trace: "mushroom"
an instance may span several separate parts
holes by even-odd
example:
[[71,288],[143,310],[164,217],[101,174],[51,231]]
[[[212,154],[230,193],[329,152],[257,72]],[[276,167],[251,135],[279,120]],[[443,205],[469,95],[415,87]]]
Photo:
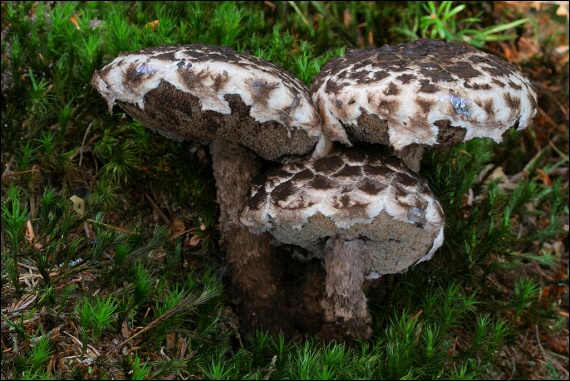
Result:
[[501,58],[481,51],[473,47],[451,42],[423,39],[366,50],[350,50],[342,57],[330,60],[315,78],[311,90],[313,101],[321,116],[325,135],[330,139],[351,146],[353,142],[377,143],[392,146],[396,156],[403,159],[411,170],[418,172],[424,147],[445,146],[459,143],[480,137],[487,137],[501,143],[504,132],[512,127],[518,130],[526,128],[537,111],[537,96],[527,77]]
[[279,286],[280,270],[271,254],[269,236],[253,234],[239,222],[239,215],[249,191],[252,178],[258,174],[260,167],[255,154],[269,160],[284,160],[307,153],[315,148],[315,156],[326,147],[319,116],[311,101],[308,90],[302,82],[278,66],[247,53],[238,53],[230,48],[194,44],[195,45],[159,46],[121,55],[93,75],[92,84],[108,102],[110,113],[115,104],[147,127],[175,140],[192,140],[210,145],[210,149],[220,211],[220,229],[233,282],[241,292],[238,311],[243,334],[248,334],[259,328],[278,331],[287,325],[286,312],[280,302],[282,290]]
[[367,153],[360,150],[334,151],[322,158],[290,163],[268,172],[263,179],[256,180],[250,197],[241,215],[241,221],[255,233],[269,232],[281,243],[301,246],[309,252],[309,257],[323,258],[326,272],[326,294],[321,303],[326,323],[321,332],[326,336],[367,338],[371,335],[370,320],[363,288],[364,278],[373,279],[385,274],[398,273],[417,263],[430,259],[443,242],[444,212],[424,180],[408,169],[402,161],[386,153]]
[[285,157],[305,154],[314,148],[318,140],[323,137],[320,120],[310,99],[305,85],[285,70],[270,62],[245,53],[238,53],[230,48],[196,44],[190,45],[159,46],[121,55],[93,75],[92,85],[101,93],[108,103],[110,114],[115,103],[145,126],[175,140],[192,140],[200,142],[223,140],[240,143],[267,160],[279,160]]

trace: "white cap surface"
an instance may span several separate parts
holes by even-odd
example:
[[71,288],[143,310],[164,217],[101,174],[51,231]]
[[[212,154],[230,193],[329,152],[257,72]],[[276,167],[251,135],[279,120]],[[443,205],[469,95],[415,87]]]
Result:
[[243,211],[241,221],[256,233],[268,231],[282,243],[298,245],[310,251],[313,256],[323,257],[326,239],[336,235],[346,239],[363,239],[366,243],[364,255],[368,273],[384,274],[401,272],[418,261],[430,259],[443,242],[444,215],[442,208],[425,181],[406,167],[402,161],[389,155],[364,153],[353,150],[335,152],[321,159],[288,164],[272,171],[254,185],[251,197]]
[[472,47],[450,42],[421,39],[415,41],[373,49],[349,50],[345,56],[330,60],[313,81],[312,94],[313,100],[323,119],[324,133],[329,139],[349,145],[356,141],[385,144],[400,150],[409,145],[440,146],[459,143],[480,137],[488,137],[501,143],[503,134],[509,128],[524,129],[529,125],[537,111],[537,99],[536,94],[527,77],[514,66],[500,58]]
[[107,100],[110,113],[115,103],[144,125],[176,140],[189,139],[203,141],[222,139],[240,142],[268,160],[291,154],[303,154],[311,150],[322,135],[321,121],[309,96],[308,89],[302,82],[280,67],[269,62],[246,53],[238,53],[230,48],[196,44],[192,45],[159,46],[129,54],[122,54],[94,75],[92,84]]

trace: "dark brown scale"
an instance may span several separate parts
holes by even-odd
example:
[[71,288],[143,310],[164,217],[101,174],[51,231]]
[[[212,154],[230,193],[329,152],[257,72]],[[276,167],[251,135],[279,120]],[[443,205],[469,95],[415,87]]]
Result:
[[337,156],[329,156],[317,160],[313,165],[314,170],[319,173],[328,174],[332,173],[340,169],[344,164],[344,162],[341,157]]
[[321,190],[334,188],[333,187],[333,183],[326,177],[321,175],[316,175],[314,179],[308,183],[308,186],[315,189],[321,189]]

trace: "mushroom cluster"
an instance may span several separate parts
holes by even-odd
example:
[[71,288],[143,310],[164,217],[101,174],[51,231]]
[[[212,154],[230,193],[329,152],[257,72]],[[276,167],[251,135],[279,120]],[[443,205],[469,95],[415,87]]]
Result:
[[325,293],[321,303],[325,325],[321,329],[321,335],[337,338],[353,337],[366,338],[370,336],[370,318],[363,289],[364,279],[375,279],[385,274],[402,272],[414,264],[430,258],[443,242],[444,218],[442,208],[424,180],[407,168],[402,161],[385,153],[373,152],[367,153],[360,150],[345,150],[334,152],[320,159],[290,163],[268,172],[263,180],[254,184],[251,196],[242,215],[242,222],[256,232],[269,231],[281,243],[300,246],[308,251],[310,257],[322,258],[326,272]]
[[[440,204],[419,174],[422,149],[459,143],[478,137],[489,137],[499,143],[508,128],[526,129],[536,112],[536,95],[528,79],[504,60],[468,46],[423,39],[412,42],[366,50],[349,50],[344,57],[331,59],[314,79],[311,91],[292,75],[271,62],[227,48],[201,45],[162,46],[120,56],[93,76],[93,86],[107,99],[110,112],[115,104],[148,127],[176,140],[189,139],[210,145],[220,213],[220,229],[233,283],[240,292],[237,302],[242,333],[249,334],[259,327],[292,336],[291,294],[285,288],[287,275],[273,253],[275,243],[303,248],[306,258],[318,258],[323,262],[324,288],[309,283],[307,294],[319,296],[319,310],[304,318],[322,322],[321,335],[333,338],[356,337],[366,339],[372,334],[363,286],[364,280],[401,272],[415,264],[430,259],[443,242],[444,215]],[[260,159],[281,162],[260,176]]]
[[115,104],[147,127],[175,140],[190,140],[209,145],[220,213],[221,245],[225,251],[235,289],[242,332],[248,334],[259,328],[285,327],[289,324],[283,300],[285,291],[279,284],[282,271],[271,254],[271,239],[267,234],[255,235],[240,223],[239,217],[252,181],[259,173],[261,164],[259,158],[270,160],[285,160],[312,152],[319,153],[325,141],[320,118],[311,100],[308,88],[299,80],[278,66],[247,53],[239,53],[229,48],[195,44],[155,47],[128,54],[122,54],[93,75],[92,85],[107,101],[111,113]]

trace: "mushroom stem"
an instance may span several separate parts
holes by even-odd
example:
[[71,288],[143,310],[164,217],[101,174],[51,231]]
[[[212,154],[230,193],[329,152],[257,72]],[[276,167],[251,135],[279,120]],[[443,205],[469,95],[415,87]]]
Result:
[[324,312],[325,323],[321,330],[321,334],[325,337],[337,338],[341,340],[350,337],[361,339],[367,339],[373,334],[370,325],[372,319],[367,307],[367,300],[363,290],[365,269],[362,254],[365,244],[363,240],[357,239],[347,240],[338,236],[329,239],[326,245],[324,260],[324,265],[326,272],[326,287],[324,299],[320,302]]
[[410,145],[405,147],[400,150],[394,150],[394,155],[400,159],[405,163],[408,168],[416,173],[419,173],[421,160],[424,150],[423,146],[414,145]]
[[282,300],[283,287],[281,287],[282,272],[270,247],[271,238],[268,233],[256,235],[252,233],[239,222],[239,215],[249,193],[252,180],[260,171],[260,165],[254,158],[250,151],[239,144],[221,140],[213,140],[210,145],[210,150],[220,212],[221,245],[225,250],[233,284],[238,292],[236,300],[240,322],[241,334],[247,336],[254,333],[256,329],[264,329],[274,333],[282,332],[289,335],[288,321]]

